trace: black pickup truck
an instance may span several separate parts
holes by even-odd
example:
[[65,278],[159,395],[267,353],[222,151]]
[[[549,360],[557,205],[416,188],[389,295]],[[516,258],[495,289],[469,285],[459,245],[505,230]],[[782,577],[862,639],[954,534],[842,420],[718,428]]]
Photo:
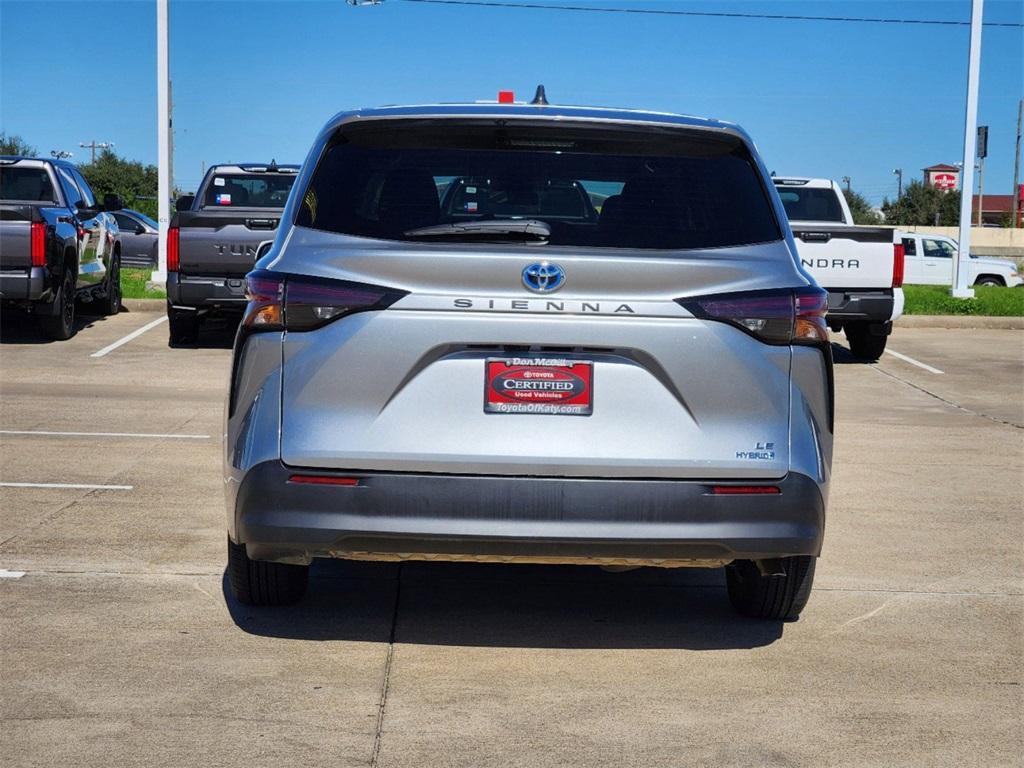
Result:
[[76,302],[89,304],[103,314],[116,314],[121,308],[120,274],[121,241],[117,222],[110,212],[122,209],[122,201],[116,195],[107,195],[100,205],[77,167],[63,160],[0,155],[0,300],[6,306],[17,306],[35,315],[45,334],[61,341],[74,335]]
[[201,319],[208,313],[241,313],[246,306],[245,276],[252,268],[262,243],[273,240],[287,199],[299,169],[299,165],[279,165],[273,161],[269,164],[246,163],[214,166],[208,170],[196,195],[183,196],[176,201],[176,210],[168,231],[167,262],[168,276],[167,285],[170,340],[172,344],[193,343],[197,338]]

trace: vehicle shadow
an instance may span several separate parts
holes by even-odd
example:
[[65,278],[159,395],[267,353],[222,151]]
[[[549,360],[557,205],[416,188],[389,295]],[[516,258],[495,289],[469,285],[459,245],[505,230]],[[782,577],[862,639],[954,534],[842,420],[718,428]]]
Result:
[[195,343],[184,344],[168,340],[168,346],[177,349],[232,349],[240,318],[236,317],[213,316],[202,319],[198,338]]
[[[61,343],[45,334],[40,327],[37,317],[26,312],[15,309],[6,309],[0,313],[0,344],[9,345],[29,345]],[[107,320],[107,316],[90,314],[80,306],[76,311],[75,324],[75,334]]]
[[722,570],[645,568],[627,572],[606,572],[596,567],[434,563],[378,563],[317,560],[313,566],[306,600],[295,606],[263,608],[242,605],[231,596],[225,575],[222,585],[228,609],[237,626],[247,633],[266,637],[311,640],[347,640],[457,646],[589,649],[747,649],[769,645],[783,635],[783,622],[746,619],[735,614],[729,605]]
[[831,345],[833,356],[833,360],[834,364],[839,365],[853,364],[860,365],[874,365],[876,361],[862,359],[854,356],[848,348],[832,340]]

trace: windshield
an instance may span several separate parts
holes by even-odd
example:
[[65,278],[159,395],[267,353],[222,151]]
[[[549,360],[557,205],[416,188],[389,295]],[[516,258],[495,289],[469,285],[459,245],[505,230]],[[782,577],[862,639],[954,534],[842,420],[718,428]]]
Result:
[[[672,249],[719,247],[778,240],[780,234],[759,175],[742,141],[726,134],[543,123],[496,125],[491,121],[416,120],[347,126],[325,151],[304,196],[295,224],[347,234],[398,240],[422,239],[425,227],[482,221],[529,220],[549,229],[551,245]],[[466,228],[442,226],[427,233],[431,242],[467,239]],[[474,228],[472,237],[510,240],[509,227]]]
[[0,199],[15,201],[55,202],[54,189],[48,173],[45,168],[37,167],[13,167],[0,165]]
[[206,189],[204,197],[204,207],[283,208],[295,179],[295,174],[267,173],[269,174],[218,174],[213,177]]
[[788,219],[792,221],[812,221],[844,223],[843,212],[836,192],[827,188],[806,188],[783,186],[778,186],[777,190],[786,211]]

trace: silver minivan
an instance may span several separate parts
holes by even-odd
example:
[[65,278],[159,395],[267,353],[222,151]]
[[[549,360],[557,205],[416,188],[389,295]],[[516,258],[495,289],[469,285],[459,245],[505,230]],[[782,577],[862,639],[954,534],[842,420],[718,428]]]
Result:
[[338,114],[322,130],[296,180],[274,243],[247,278],[249,302],[235,344],[226,426],[225,459],[230,587],[242,603],[281,604],[301,599],[313,557],[725,568],[729,597],[741,614],[795,620],[807,600],[822,540],[832,451],[832,361],[825,322],[826,296],[802,270],[782,205],[749,136],[734,124],[668,114],[531,104],[476,104],[382,108]]

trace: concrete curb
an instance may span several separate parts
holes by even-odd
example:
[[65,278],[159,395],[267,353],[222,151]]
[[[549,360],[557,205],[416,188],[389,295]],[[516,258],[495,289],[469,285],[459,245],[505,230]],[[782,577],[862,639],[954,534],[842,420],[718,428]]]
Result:
[[935,328],[958,329],[989,329],[1024,330],[1024,317],[1004,317],[957,315],[904,315],[895,322],[895,328]]
[[166,299],[122,299],[122,306],[125,311],[130,312],[166,312]]

